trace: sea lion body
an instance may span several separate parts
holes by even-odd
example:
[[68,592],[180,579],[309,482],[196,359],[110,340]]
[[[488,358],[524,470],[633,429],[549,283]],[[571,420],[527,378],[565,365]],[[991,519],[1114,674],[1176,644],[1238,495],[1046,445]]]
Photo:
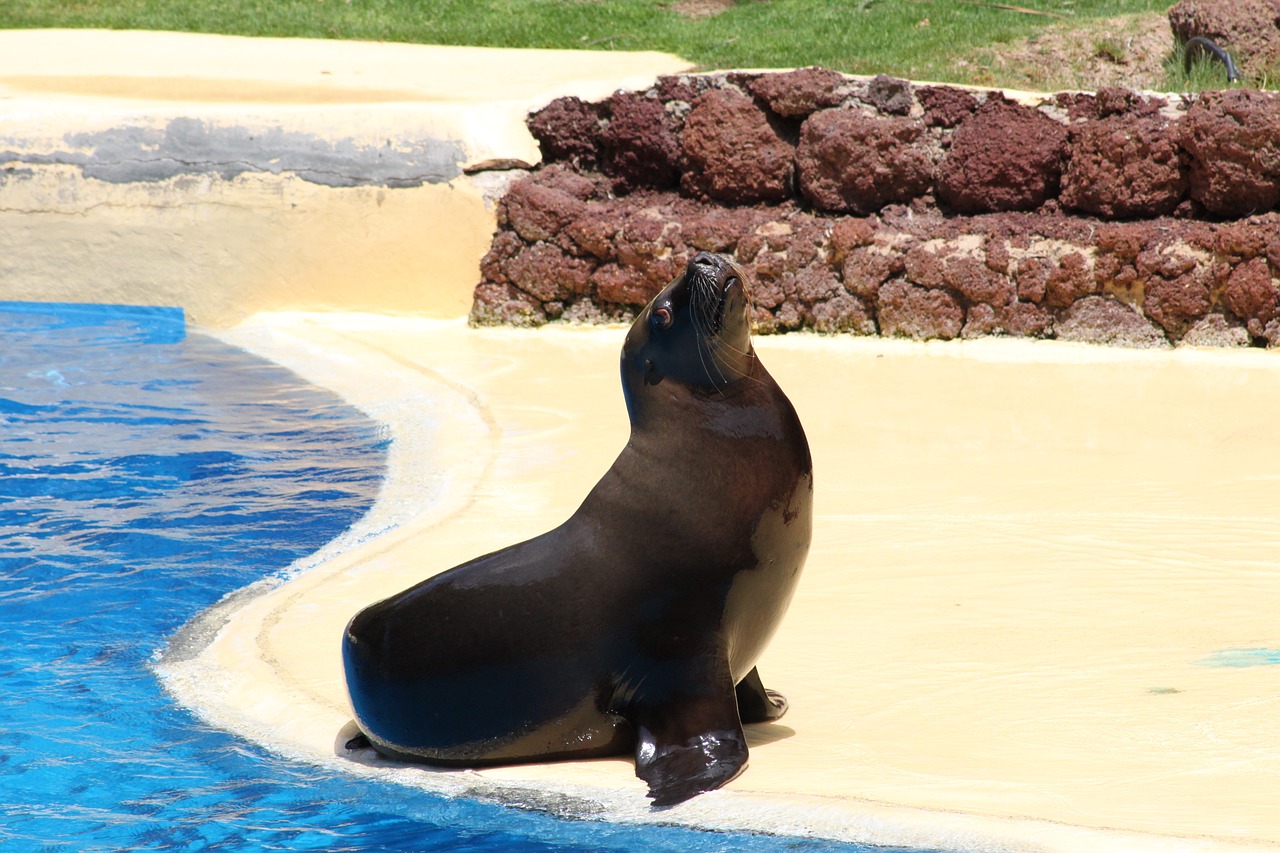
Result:
[[377,750],[392,757],[438,765],[471,766],[617,755],[635,749],[638,775],[647,781],[656,805],[675,803],[725,783],[744,768],[748,752],[740,723],[775,719],[785,711],[785,699],[763,688],[754,667],[787,607],[807,553],[811,532],[812,474],[808,446],[794,409],[751,349],[742,271],[720,257],[703,253],[642,312],[626,338],[620,368],[633,431],[616,461],[566,523],[542,535],[462,564],[357,613],[344,634],[343,651],[348,687],[357,723]]

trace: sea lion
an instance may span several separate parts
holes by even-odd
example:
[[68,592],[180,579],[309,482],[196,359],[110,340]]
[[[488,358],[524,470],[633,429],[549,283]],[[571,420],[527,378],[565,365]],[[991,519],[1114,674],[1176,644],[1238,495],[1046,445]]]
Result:
[[357,725],[370,744],[389,757],[434,765],[470,767],[635,753],[637,776],[647,782],[654,806],[671,805],[723,785],[743,770],[749,754],[741,724],[776,720],[788,707],[782,696],[764,688],[754,666],[788,606],[812,538],[812,467],[808,444],[794,408],[753,352],[744,271],[724,258],[703,252],[643,310],[628,332],[621,354],[621,379],[631,425],[630,441],[571,518],[548,533],[462,564],[362,610],[348,624],[342,641],[346,681]]

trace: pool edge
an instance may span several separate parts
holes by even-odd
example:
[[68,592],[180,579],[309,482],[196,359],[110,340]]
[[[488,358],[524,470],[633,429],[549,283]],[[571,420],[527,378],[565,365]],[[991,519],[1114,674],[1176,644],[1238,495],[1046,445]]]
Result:
[[[384,322],[378,318],[356,318],[367,329],[362,336],[343,335],[339,316],[264,315],[220,337],[316,379],[384,423],[386,414],[360,404],[386,394],[372,394],[366,375],[419,381],[473,412],[470,424],[454,443],[427,449],[432,456],[461,458],[459,478],[446,488],[445,504],[366,538],[341,537],[295,570],[287,583],[260,585],[229,614],[219,614],[224,626],[199,655],[158,669],[168,691],[205,720],[285,756],[436,793],[536,810],[562,817],[830,839],[863,844],[969,851],[1035,850],[1050,853],[1095,849],[1142,852],[1273,850],[1272,844],[1207,837],[1193,838],[1087,827],[1036,819],[999,818],[941,810],[922,809],[845,796],[819,797],[726,790],[709,793],[672,810],[651,810],[626,761],[602,762],[598,782],[584,784],[581,774],[562,775],[557,765],[447,773],[377,761],[364,763],[339,755],[347,708],[308,706],[307,687],[283,682],[270,649],[263,649],[264,627],[283,608],[296,608],[310,590],[336,573],[373,571],[379,555],[414,546],[408,540],[459,511],[477,488],[499,489],[500,482],[489,482],[491,462],[480,463],[476,454],[496,454],[501,426],[484,413],[485,401],[475,393],[370,348],[368,327]],[[412,321],[426,334],[447,332],[458,339],[474,334],[460,321]],[[243,684],[276,685],[279,698],[272,705],[255,689],[255,702],[245,702]],[[558,331],[611,340],[616,330]],[[536,342],[540,332],[514,332]],[[393,448],[400,439],[392,423]],[[807,340],[784,345],[806,348]]]

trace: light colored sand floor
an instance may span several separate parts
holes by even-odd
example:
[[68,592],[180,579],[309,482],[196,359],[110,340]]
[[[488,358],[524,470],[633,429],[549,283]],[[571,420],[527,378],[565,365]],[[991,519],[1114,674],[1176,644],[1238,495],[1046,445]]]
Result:
[[547,530],[570,514],[625,441],[627,427],[616,370],[623,329],[475,330],[459,322],[285,312],[259,315],[225,336],[338,391],[388,425],[395,438],[387,490],[368,520],[286,585],[263,584],[196,626],[160,668],[177,695],[212,721],[290,754],[437,790],[532,804],[568,814],[817,835],[874,843],[1017,850],[1270,850],[1280,843],[1280,666],[1223,667],[1203,663],[1225,649],[1280,649],[1280,360],[1268,352],[1140,352],[1004,340],[929,345],[800,335],[757,340],[758,351],[800,412],[813,449],[817,493],[814,546],[796,599],[759,669],[766,683],[788,695],[792,709],[779,724],[752,728],[750,767],[728,787],[666,812],[650,812],[629,760],[616,760],[457,772],[355,764],[334,754],[348,720],[338,650],[341,627],[359,607],[476,555]]

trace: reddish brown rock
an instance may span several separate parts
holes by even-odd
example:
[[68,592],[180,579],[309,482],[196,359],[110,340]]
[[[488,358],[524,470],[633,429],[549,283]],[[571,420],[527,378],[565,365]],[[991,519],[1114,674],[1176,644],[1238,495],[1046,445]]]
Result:
[[585,102],[576,97],[562,97],[553,101],[545,107],[530,114],[526,122],[527,126],[539,145],[544,162],[569,161],[588,167],[596,164],[601,121],[601,110],[598,105]]
[[907,337],[919,340],[934,339],[953,339],[960,334],[964,320],[964,311],[955,298],[945,291],[918,287],[903,279],[896,279],[881,285],[878,295],[878,316],[881,335]]
[[1143,305],[1144,312],[1164,328],[1172,340],[1178,340],[1193,325],[1209,313],[1212,303],[1209,288],[1200,276],[1189,273],[1171,280],[1153,279],[1147,283]]
[[497,284],[506,285],[510,284],[505,271],[505,266],[508,260],[519,252],[526,244],[512,231],[500,230],[495,236],[488,250],[481,260],[480,269],[483,284]]
[[591,285],[598,299],[602,302],[615,305],[636,306],[644,305],[661,289],[648,280],[642,272],[634,268],[626,268],[616,264],[603,264],[594,271],[591,280]]
[[1237,217],[1266,212],[1280,203],[1280,101],[1275,94],[1243,89],[1237,90],[1204,92],[1182,121],[1181,144],[1190,156],[1190,196],[1213,214],[1226,217]]
[[507,279],[520,290],[541,302],[560,301],[578,297],[587,290],[587,283],[595,267],[595,262],[569,255],[556,246],[546,243],[537,243],[522,250],[507,262],[505,269]]
[[[595,106],[565,98],[529,120],[553,153],[575,137],[563,129],[575,125],[594,140],[515,184],[498,206],[499,230],[482,260],[472,322],[535,325],[556,319],[591,322],[627,319],[675,275],[694,251],[731,252],[756,275],[754,315],[762,332],[801,328],[922,338],[1008,334],[1139,346],[1280,344],[1280,214],[1253,215],[1238,221],[1197,221],[1207,208],[1213,216],[1235,215],[1222,205],[1243,199],[1255,210],[1260,185],[1280,182],[1280,125],[1274,96],[1238,90],[1207,94],[1189,111],[1179,135],[1201,159],[1197,203],[1183,200],[1169,217],[1113,223],[1059,213],[1055,198],[1036,211],[947,216],[933,206],[929,191],[909,201],[891,201],[872,216],[819,215],[788,194],[754,202],[760,186],[796,188],[749,158],[733,163],[734,150],[758,137],[789,152],[789,133],[799,131],[741,93],[742,87],[766,91],[763,75],[676,76],[642,94],[611,98],[607,117]],[[1150,164],[1169,166],[1176,151],[1159,99],[1115,88],[1090,96],[1059,96],[1052,103],[1075,116],[1061,198],[1062,207],[1096,216],[1148,216],[1169,211],[1170,168],[1161,179],[1151,178]],[[915,93],[925,116],[895,120],[862,107],[837,110],[883,127],[913,125],[913,145],[949,152],[951,165],[963,159],[963,137],[976,126],[1003,144],[1000,157],[1017,161],[1033,127],[1065,127],[993,93],[977,114],[971,94],[928,86]],[[669,167],[679,118],[702,108],[703,126],[689,144],[724,156],[703,158],[727,202],[685,186],[697,199],[653,187],[674,179],[653,175]],[[970,151],[975,196],[997,207],[1007,189],[998,170]],[[848,82],[843,95],[871,103],[874,87]],[[874,134],[861,133],[859,157],[875,152]],[[605,156],[600,130],[605,119],[612,133]],[[881,169],[904,160],[879,152]],[[888,88],[879,106],[895,110]],[[955,135],[946,126],[967,116]],[[1002,121],[1018,132],[1001,136]],[[818,129],[821,109],[808,117]]]
[[815,330],[824,333],[834,333],[845,332],[860,335],[875,335],[877,330],[872,310],[864,300],[846,293],[837,295],[813,308]]
[[1060,308],[1068,307],[1081,298],[1101,291],[1101,283],[1096,280],[1084,255],[1079,252],[1070,252],[1061,258],[1045,279],[1044,301],[1050,306]]
[[1250,333],[1257,337],[1262,336],[1265,326],[1277,316],[1280,305],[1275,284],[1266,259],[1256,258],[1235,268],[1229,277],[1223,296],[1224,305],[1237,317],[1246,323]]
[[1256,217],[1245,221],[1224,223],[1216,228],[1208,245],[1203,247],[1207,250],[1235,262],[1266,255],[1270,242],[1275,239],[1275,213],[1262,217]]
[[829,242],[832,262],[840,265],[851,250],[860,247],[870,245],[875,239],[875,227],[869,219],[860,218],[840,217],[833,224]]
[[939,288],[944,286],[944,263],[939,247],[922,244],[917,244],[908,248],[904,257],[905,274],[908,281],[919,286],[930,288]]
[[732,204],[747,204],[764,201],[779,201],[789,198],[792,190],[794,150],[765,112],[748,97],[733,90],[713,90],[698,98],[686,120],[683,136],[683,150],[689,166],[681,181],[682,188],[692,195]]
[[650,205],[634,211],[626,219],[614,243],[616,255],[622,264],[644,270],[652,266],[654,260],[683,248],[681,222],[660,205]]
[[1122,87],[1100,87],[1095,94],[1096,111],[1099,118],[1103,118],[1114,115],[1126,114],[1139,115],[1153,115],[1159,112],[1167,103],[1165,99],[1154,96],[1144,96],[1130,89]]
[[904,203],[928,192],[932,187],[934,166],[932,154],[922,138],[923,130],[919,123],[906,119],[869,116],[856,110],[832,109],[814,113],[803,123],[796,159],[800,189],[805,198],[818,210],[868,215],[891,203]]
[[1053,329],[1053,319],[1049,311],[1039,305],[1023,302],[1013,302],[997,310],[998,330],[1008,335],[1040,338],[1049,336]]
[[1139,348],[1163,348],[1169,345],[1168,340],[1159,328],[1129,305],[1102,296],[1089,296],[1075,302],[1055,325],[1055,336],[1062,340]]
[[998,306],[982,303],[972,305],[967,312],[964,326],[961,333],[961,337],[970,338],[992,335],[1041,338],[1047,336],[1052,328],[1053,320],[1049,312],[1040,306],[1023,302],[1014,302]]
[[526,178],[515,183],[501,202],[499,216],[501,222],[506,222],[524,241],[533,242],[551,240],[563,229],[586,211],[587,205],[585,201],[557,187],[545,185],[531,178]]
[[625,223],[628,211],[616,203],[592,201],[585,204],[579,216],[566,225],[563,232],[580,251],[589,253],[602,260],[616,258],[615,242]]
[[1003,99],[992,98],[973,116],[959,126],[952,139],[950,149],[939,166],[937,190],[940,200],[957,212],[971,213],[1036,209],[1057,192],[1067,139],[1067,128],[1035,109]]
[[698,97],[708,91],[722,87],[725,81],[722,75],[706,74],[690,74],[688,75],[665,75],[658,78],[653,89],[655,96],[663,102],[681,102],[685,104],[691,103]]
[[1096,243],[1101,252],[1112,254],[1123,261],[1131,262],[1135,260],[1143,249],[1150,232],[1150,228],[1141,224],[1105,224],[1099,226],[1096,232]]
[[1045,297],[1049,277],[1057,269],[1057,265],[1050,259],[1038,257],[1026,257],[1019,261],[1015,274],[1017,295],[1020,300],[1032,303],[1040,303]]
[[1005,239],[997,238],[989,234],[983,245],[985,263],[988,269],[1006,275],[1011,272],[1012,262],[1009,242]]
[[682,233],[684,241],[695,250],[723,253],[731,253],[735,251],[741,238],[756,229],[763,214],[752,208],[725,208],[716,206],[690,205],[689,211],[682,216]]
[[865,299],[874,299],[881,286],[890,279],[902,275],[905,271],[905,257],[903,253],[884,246],[870,246],[849,251],[842,262],[841,275],[844,286],[850,293]]
[[754,80],[747,86],[750,92],[765,103],[774,113],[789,118],[803,118],[816,111],[837,106],[844,100],[850,82],[840,73],[824,68],[811,67],[785,72],[765,74]]
[[1187,167],[1178,141],[1178,128],[1161,117],[1117,114],[1085,125],[1072,131],[1067,164],[1062,177],[1061,202],[1066,207],[1106,218],[1151,218],[1171,214],[1181,202],[1188,189]]
[[675,187],[679,181],[682,155],[677,123],[668,113],[662,102],[656,99],[629,93],[617,93],[608,100],[609,121],[600,138],[600,158],[602,171],[614,178],[614,191],[625,194],[639,188],[663,189]]
[[1138,272],[1145,278],[1158,277],[1173,279],[1191,272],[1201,263],[1201,259],[1176,245],[1151,240],[1149,245],[1140,252],[1135,261]]
[[920,87],[916,92],[916,96],[924,111],[925,123],[931,127],[954,128],[974,113],[978,107],[977,99],[969,91],[947,86]]
[[789,278],[784,283],[784,290],[790,298],[798,301],[808,308],[841,295],[844,291],[836,272],[823,263],[816,263],[788,274]]
[[1016,296],[1014,282],[1006,275],[989,269],[982,258],[972,255],[956,254],[947,258],[944,265],[944,280],[947,285],[959,293],[972,303],[983,303],[993,306],[1003,306],[1013,302]]
[[1098,118],[1100,114],[1097,95],[1084,92],[1063,92],[1055,95],[1053,101],[1058,107],[1066,110],[1069,122],[1085,121]]
[[475,290],[469,320],[473,325],[512,325],[520,327],[532,327],[547,323],[547,317],[540,304],[532,297],[509,284],[482,282]]

